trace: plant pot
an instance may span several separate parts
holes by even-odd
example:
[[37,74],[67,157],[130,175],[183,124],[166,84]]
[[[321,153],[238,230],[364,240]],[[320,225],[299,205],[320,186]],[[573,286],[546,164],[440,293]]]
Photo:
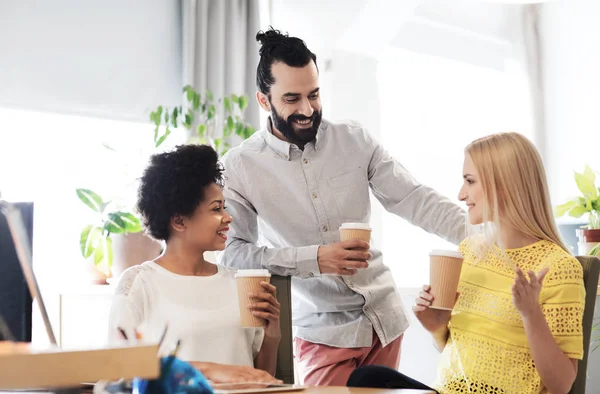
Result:
[[578,255],[585,255],[589,253],[594,247],[600,243],[600,229],[586,229],[582,228],[576,230],[579,241],[578,244]]
[[113,249],[113,262],[111,270],[114,281],[129,267],[143,263],[143,262],[152,260],[159,256],[162,250],[161,244],[147,236],[142,232],[136,233],[116,234],[111,235]]
[[92,258],[86,260],[84,265],[83,272],[88,283],[95,285],[104,285],[108,284],[107,280],[109,277],[101,268],[94,265]]

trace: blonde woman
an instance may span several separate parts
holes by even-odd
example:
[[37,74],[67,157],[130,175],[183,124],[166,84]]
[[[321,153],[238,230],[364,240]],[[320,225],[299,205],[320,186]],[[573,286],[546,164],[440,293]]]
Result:
[[[553,217],[544,168],[537,150],[529,140],[517,133],[500,133],[476,140],[466,148],[463,175],[464,182],[458,197],[468,206],[470,224],[480,228],[480,234],[466,239],[459,245],[464,258],[456,305],[452,312],[429,308],[433,299],[428,286],[424,286],[413,307],[416,317],[433,337],[436,346],[441,353],[437,379],[433,386],[439,393],[568,393],[577,375],[577,362],[583,355],[582,322],[585,296],[582,268],[561,240]],[[388,379],[387,386],[425,388],[419,383],[406,378],[407,384],[402,383],[404,376]],[[349,382],[349,385],[366,385],[362,383]]]

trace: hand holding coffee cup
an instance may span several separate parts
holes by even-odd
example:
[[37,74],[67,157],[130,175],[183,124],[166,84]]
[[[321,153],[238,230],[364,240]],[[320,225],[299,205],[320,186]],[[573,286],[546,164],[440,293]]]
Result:
[[344,223],[340,228],[340,242],[329,245],[323,245],[318,248],[317,259],[321,274],[349,276],[356,274],[357,269],[368,268],[368,260],[373,256],[367,251],[371,248],[369,246],[371,229],[367,224],[361,223]]
[[[451,310],[437,309],[430,308],[434,298],[430,293],[431,287],[430,285],[424,285],[418,295],[412,308],[414,314],[428,332],[435,335],[437,333],[445,331],[451,316]],[[458,299],[458,292],[455,299]]]
[[356,269],[368,268],[368,261],[373,256],[368,252],[369,244],[363,240],[355,240],[348,240],[328,245],[319,246],[317,254],[317,260],[321,274],[349,276],[356,274]]
[[237,285],[241,322],[243,327],[265,327],[271,315],[279,320],[279,304],[274,296],[275,292],[274,288],[270,283],[270,279],[271,275],[268,270],[262,269],[252,269],[248,270],[238,270],[235,275]]
[[340,227],[340,241],[361,240],[370,243],[371,233],[372,230],[368,224],[364,223],[343,223]]
[[252,292],[248,294],[252,302],[249,306],[252,314],[262,320],[264,329],[264,333],[265,339],[281,339],[280,318],[280,304],[277,299],[277,291],[276,287],[269,283],[262,281],[261,285],[264,291],[256,293]]
[[433,296],[433,300],[429,308],[447,310],[452,310],[456,301],[456,296],[462,267],[463,257],[460,252],[447,250],[433,250],[430,254],[430,288],[429,293]]

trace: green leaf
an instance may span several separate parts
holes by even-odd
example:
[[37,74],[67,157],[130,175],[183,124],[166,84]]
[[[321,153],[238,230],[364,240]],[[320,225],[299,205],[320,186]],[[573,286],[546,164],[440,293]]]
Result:
[[159,130],[159,126],[157,125],[154,130],[154,139],[155,145],[158,139]]
[[594,172],[589,165],[586,165],[584,171],[583,176],[587,179],[593,184],[595,183],[596,176]]
[[80,247],[82,255],[85,258],[89,257],[91,254],[90,248],[88,242],[89,234],[93,227],[92,225],[87,225],[82,231],[80,235]]
[[185,114],[185,118],[184,125],[188,130],[190,128],[193,120],[192,116],[189,114]]
[[178,107],[174,108],[171,117],[172,115],[171,121],[172,119],[172,126],[175,128],[177,128],[177,120],[179,112]]
[[221,145],[222,141],[221,139],[216,139],[214,140],[215,146],[215,150],[218,152],[220,152]]
[[102,235],[102,228],[89,225],[84,228],[81,233],[80,238],[80,245],[82,256],[86,258],[90,257],[94,251],[99,239]]
[[94,263],[96,267],[103,266],[104,272],[108,273],[112,265],[113,259],[113,252],[112,239],[108,236],[103,236],[99,238],[97,246],[94,251],[93,257]]
[[214,105],[210,105],[210,108],[209,106],[207,116],[208,120],[212,119],[215,115],[216,113],[216,109]]
[[158,141],[157,141],[155,146],[157,147],[161,145],[167,138],[171,133],[171,129],[168,127],[167,126],[165,134],[160,137]]
[[106,243],[106,236],[103,236],[99,238],[99,239],[93,254],[94,263],[97,267],[104,259]]
[[594,199],[598,196],[598,191],[594,185],[594,181],[589,178],[589,174],[586,175],[575,172],[575,180],[579,189],[586,199],[590,197]]
[[107,267],[109,270],[112,266],[113,260],[113,249],[112,240],[109,236],[104,238],[104,242],[105,252],[104,250],[105,262]]
[[206,93],[206,95],[209,101],[213,101],[214,99],[213,93],[209,90],[207,88]]
[[125,229],[127,233],[134,233],[141,232],[142,230],[140,220],[136,216],[129,212],[118,212],[120,215],[125,224]]
[[256,131],[254,127],[250,126],[246,126],[245,129],[245,133],[244,138],[246,139],[253,135],[255,132]]
[[569,213],[570,216],[577,218],[579,218],[589,211],[584,207],[586,206],[577,205],[579,206],[575,206]]
[[119,212],[112,212],[107,215],[107,219],[104,225],[104,229],[109,233],[121,234],[126,232],[126,225]]
[[244,124],[241,122],[237,122],[235,125],[235,132],[237,136],[243,137],[244,135]]
[[223,137],[225,138],[229,137],[232,133],[231,129],[226,125],[223,128]]
[[224,107],[227,112],[231,112],[233,108],[232,109],[232,104],[231,100],[227,97],[225,97],[224,100]]
[[158,124],[160,124],[160,120],[162,117],[163,108],[164,107],[160,106],[157,108],[156,115],[158,120]]
[[201,138],[201,140],[206,132],[207,128],[206,124],[199,124],[197,130],[199,138]]
[[564,215],[573,208],[578,205],[579,205],[579,201],[577,200],[572,200],[565,203],[555,207],[554,212],[554,213],[556,217],[561,217]]
[[169,123],[170,115],[168,109],[166,112],[165,110],[164,116],[164,120],[167,125]]
[[194,96],[192,102],[193,100],[193,107],[194,111],[197,111],[199,109],[200,105],[200,94],[194,92]]
[[243,111],[247,108],[248,104],[248,98],[245,96],[240,96],[238,101],[239,103],[240,109]]
[[189,85],[186,85],[183,89],[183,90],[186,94],[187,99],[189,102],[193,101],[195,93],[194,89]]
[[235,126],[233,118],[230,115],[227,119],[227,127],[229,130],[233,130]]
[[91,190],[87,189],[78,188],[76,191],[77,195],[81,201],[93,210],[100,213],[103,211],[105,205],[101,197]]
[[[590,250],[588,254],[592,256],[599,256],[600,258],[600,243],[599,243]],[[600,326],[596,329],[600,330]]]

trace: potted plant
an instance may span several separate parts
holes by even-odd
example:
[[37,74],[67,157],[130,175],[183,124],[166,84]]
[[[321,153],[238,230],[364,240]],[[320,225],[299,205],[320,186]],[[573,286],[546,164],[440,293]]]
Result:
[[[184,129],[190,133],[188,143],[198,143],[211,145],[221,157],[234,145],[248,138],[255,133],[255,128],[243,120],[243,114],[248,104],[248,97],[232,94],[219,99],[215,102],[212,92],[208,90],[202,95],[188,85],[183,88],[183,106],[169,108],[160,106],[150,114],[150,120],[154,125],[154,142],[156,147],[161,145],[175,129]],[[206,252],[205,260],[215,262],[216,258],[214,252]]]
[[587,164],[583,173],[574,172],[575,180],[581,195],[570,200],[555,208],[555,214],[558,218],[568,213],[571,217],[580,218],[587,214],[588,216],[589,224],[577,230],[579,241],[578,245],[579,247],[578,253],[583,254],[598,255],[600,252],[600,187],[596,185],[596,174]]
[[155,125],[154,134],[155,147],[159,146],[167,139],[174,129],[184,129],[189,131],[193,130],[190,136],[189,143],[201,143],[211,145],[220,156],[224,155],[236,141],[247,139],[255,132],[254,128],[243,120],[243,113],[248,104],[247,96],[238,96],[234,94],[218,99],[216,103],[212,93],[209,89],[202,95],[188,85],[183,88],[184,102],[182,106],[169,108],[160,106],[150,114],[150,120]]
[[[84,227],[80,236],[80,246],[82,257],[92,260],[97,276],[94,281],[101,283],[106,283],[106,279],[118,275],[128,266],[143,262],[145,256],[132,257],[128,250],[137,250],[150,255],[150,259],[155,257],[161,252],[159,244],[143,236],[139,218],[132,212],[121,209],[107,209],[115,204],[110,201],[105,202],[98,194],[88,189],[78,188],[76,192],[78,197],[84,204],[97,213],[97,221]],[[125,243],[141,244],[136,247],[124,246]]]

